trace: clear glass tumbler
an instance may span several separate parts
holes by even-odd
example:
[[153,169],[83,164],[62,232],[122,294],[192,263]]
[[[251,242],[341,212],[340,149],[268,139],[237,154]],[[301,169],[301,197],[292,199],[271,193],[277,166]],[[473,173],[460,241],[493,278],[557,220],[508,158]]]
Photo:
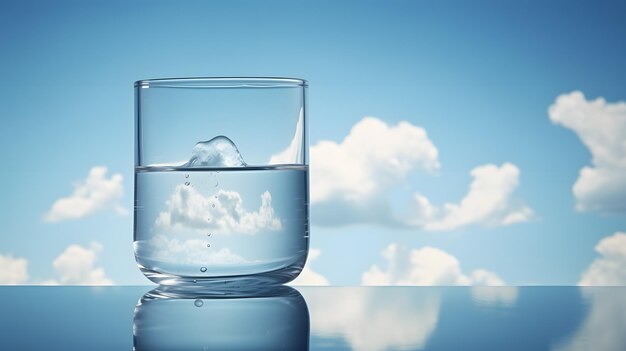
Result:
[[287,78],[176,78],[135,81],[136,116],[134,242],[136,260],[143,274],[154,282],[165,285],[268,285],[288,282],[299,274],[307,257],[309,241],[309,197],[306,98],[307,82],[301,79]]

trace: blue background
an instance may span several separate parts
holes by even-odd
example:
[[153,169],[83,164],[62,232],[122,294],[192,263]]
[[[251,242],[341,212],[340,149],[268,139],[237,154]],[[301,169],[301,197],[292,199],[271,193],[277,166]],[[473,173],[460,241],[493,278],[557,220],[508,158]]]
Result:
[[369,225],[341,227],[317,227],[313,208],[312,246],[323,251],[314,268],[332,283],[341,285],[360,284],[361,274],[373,264],[384,264],[379,252],[393,241],[415,249],[430,244],[456,256],[466,272],[482,266],[495,271],[510,284],[574,284],[596,255],[593,248],[600,239],[626,227],[625,216],[575,212],[571,189],[582,166],[589,164],[590,153],[573,132],[551,124],[546,111],[558,95],[581,89],[589,99],[601,96],[611,102],[626,99],[626,27],[624,3],[574,1],[506,3],[494,1],[471,2],[381,1],[338,2],[238,1],[3,1],[0,5],[0,100],[0,214],[0,254],[26,258],[32,282],[55,276],[51,263],[70,243],[85,246],[96,240],[104,245],[98,263],[116,284],[135,284],[147,282],[135,267],[132,251],[132,216],[119,216],[107,210],[73,221],[46,223],[41,219],[56,199],[70,195],[73,184],[85,178],[90,168],[99,164],[124,177],[123,206],[132,210],[133,134],[133,81],[147,78],[189,76],[294,76],[309,80],[310,145],[322,140],[340,141],[363,116],[376,116],[392,126],[403,119],[424,128],[439,150],[442,169],[436,177],[412,174],[408,181],[436,203],[462,198],[470,181],[469,171],[479,164],[513,162],[521,169],[519,194],[538,216],[528,223],[496,228],[472,226],[450,232],[434,233]]

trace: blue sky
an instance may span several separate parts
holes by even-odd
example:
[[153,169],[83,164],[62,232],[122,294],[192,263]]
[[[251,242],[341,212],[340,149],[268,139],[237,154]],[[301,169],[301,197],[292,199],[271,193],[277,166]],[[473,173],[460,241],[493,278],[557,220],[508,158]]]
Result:
[[[118,284],[139,284],[147,282],[136,269],[132,252],[132,216],[113,210],[116,205],[132,210],[133,148],[133,81],[146,78],[188,76],[294,76],[309,80],[310,146],[326,139],[339,144],[365,116],[373,116],[392,129],[402,120],[424,129],[438,152],[439,169],[434,174],[411,168],[404,177],[384,190],[393,207],[409,193],[419,192],[436,205],[461,202],[472,181],[470,170],[483,165],[512,163],[519,172],[512,198],[533,210],[526,222],[496,227],[480,221],[451,230],[431,232],[418,227],[400,229],[385,224],[352,222],[342,226],[323,226],[313,204],[311,246],[320,251],[311,268],[332,284],[347,285],[361,284],[363,274],[376,265],[384,272],[387,262],[380,253],[394,244],[405,256],[429,246],[457,260],[463,277],[478,269],[488,270],[508,284],[575,284],[601,253],[593,250],[601,240],[626,229],[625,212],[604,210],[578,211],[573,187],[583,167],[591,165],[592,154],[578,133],[550,121],[548,109],[560,95],[582,91],[584,107],[601,96],[610,105],[625,101],[626,59],[624,4],[605,2],[527,2],[523,4],[400,1],[392,2],[321,2],[314,5],[289,2],[213,2],[95,1],[28,2],[6,1],[0,5],[1,84],[0,159],[5,166],[0,172],[2,221],[0,255],[10,258],[20,272],[27,260],[27,282],[63,281],[62,264],[52,265],[69,248],[84,260],[88,272],[73,273],[103,275]],[[42,220],[56,200],[72,195],[73,185],[84,180],[95,165],[107,167],[107,178],[120,173],[123,196],[113,204],[76,219],[52,223]],[[613,172],[621,170],[624,155],[618,147]],[[620,182],[611,192],[626,203]],[[392,283],[400,281],[405,272],[390,278]]]

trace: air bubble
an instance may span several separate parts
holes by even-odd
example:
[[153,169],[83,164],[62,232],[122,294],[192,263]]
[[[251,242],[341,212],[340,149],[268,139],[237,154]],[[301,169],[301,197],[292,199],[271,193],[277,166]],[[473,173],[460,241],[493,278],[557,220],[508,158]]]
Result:
[[202,272],[206,272],[207,270],[207,268],[205,267],[201,267],[200,270]]
[[208,242],[207,247],[211,247],[211,244],[209,243]]
[[208,233],[207,236],[210,237],[212,236],[212,233]]
[[203,302],[201,299],[197,299],[194,301],[194,305],[197,307],[202,307],[204,303]]

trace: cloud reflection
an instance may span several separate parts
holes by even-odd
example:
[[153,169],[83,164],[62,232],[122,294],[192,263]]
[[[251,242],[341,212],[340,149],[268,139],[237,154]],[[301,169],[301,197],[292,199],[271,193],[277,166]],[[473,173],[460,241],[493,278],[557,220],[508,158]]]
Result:
[[588,287],[580,289],[583,297],[590,306],[588,314],[584,321],[574,335],[564,342],[553,349],[560,351],[569,350],[624,350],[626,345],[626,306],[626,289],[621,287],[609,288],[593,288]]
[[420,349],[424,346],[437,325],[439,315],[440,299],[439,291],[435,289],[385,288],[368,289],[364,288],[338,288],[334,289],[302,289],[311,311],[311,318],[312,334],[324,338],[343,337],[354,351],[372,351],[392,349]]

